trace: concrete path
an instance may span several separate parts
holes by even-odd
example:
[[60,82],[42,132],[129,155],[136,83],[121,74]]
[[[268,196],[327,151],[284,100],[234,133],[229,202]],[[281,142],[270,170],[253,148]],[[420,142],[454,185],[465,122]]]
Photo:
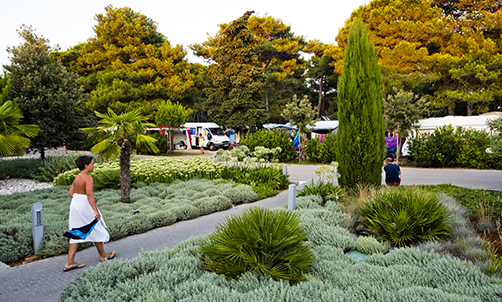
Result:
[[[12,302],[19,301],[57,301],[62,290],[75,278],[88,268],[99,264],[96,250],[93,247],[77,252],[76,261],[80,263],[86,263],[86,268],[67,272],[62,271],[66,258],[66,254],[11,268],[0,269],[0,301]],[[274,197],[262,200],[252,204],[243,205],[221,212],[197,218],[193,220],[180,222],[170,226],[156,229],[142,234],[131,236],[106,244],[104,249],[118,252],[117,258],[125,260],[134,258],[144,251],[160,250],[167,247],[171,248],[182,241],[192,236],[204,235],[210,233],[221,220],[228,215],[239,215],[243,209],[252,206],[260,206],[268,208],[275,208],[287,203],[288,195],[287,189]],[[421,184],[434,184],[449,183],[460,186],[487,189],[502,190],[502,171],[453,169],[430,169],[402,168],[402,185]],[[319,166],[295,165],[289,165],[290,180],[299,182],[301,190],[301,185],[318,179],[314,172]]]

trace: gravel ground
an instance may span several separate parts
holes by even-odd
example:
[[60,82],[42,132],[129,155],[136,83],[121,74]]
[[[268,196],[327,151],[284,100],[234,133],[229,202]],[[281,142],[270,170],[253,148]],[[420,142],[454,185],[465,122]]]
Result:
[[6,195],[11,194],[17,192],[21,192],[32,191],[38,189],[50,188],[53,187],[51,183],[40,182],[32,180],[26,179],[7,179],[5,180],[0,180],[0,195]]

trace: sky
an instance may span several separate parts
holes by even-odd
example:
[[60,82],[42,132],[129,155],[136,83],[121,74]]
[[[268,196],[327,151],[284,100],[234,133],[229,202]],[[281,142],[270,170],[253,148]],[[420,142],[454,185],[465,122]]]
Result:
[[128,7],[147,16],[158,24],[157,30],[165,36],[172,45],[182,44],[187,52],[188,61],[202,63],[202,60],[194,56],[188,46],[194,43],[203,43],[209,35],[213,36],[219,29],[218,24],[227,23],[240,17],[247,11],[254,10],[257,16],[270,16],[283,21],[297,36],[302,35],[308,40],[317,39],[324,43],[335,43],[336,36],[354,10],[360,6],[368,4],[371,0],[320,0],[311,2],[303,0],[251,0],[247,1],[231,0],[176,0],[171,0],[109,1],[89,0],[85,1],[65,0],[13,0],[2,4],[2,16],[0,20],[0,66],[11,64],[6,47],[20,45],[23,41],[16,32],[22,24],[33,26],[37,35],[47,38],[52,46],[58,44],[61,50],[65,50],[95,36],[93,28],[98,22],[93,19],[96,14],[105,12],[105,7],[109,5],[117,8]]

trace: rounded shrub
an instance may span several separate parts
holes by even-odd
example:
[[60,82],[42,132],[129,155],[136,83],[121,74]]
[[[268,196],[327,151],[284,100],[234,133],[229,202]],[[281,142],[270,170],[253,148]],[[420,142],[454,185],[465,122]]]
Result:
[[287,162],[293,159],[295,155],[295,150],[294,146],[289,137],[287,133],[278,129],[270,130],[263,129],[253,133],[248,134],[246,138],[240,141],[240,144],[248,147],[250,152],[254,152],[256,147],[261,146],[271,149],[278,147],[281,147],[281,152],[277,155],[277,159],[281,162]]
[[374,236],[381,241],[385,241],[400,247],[421,243],[430,240],[440,240],[449,236],[452,230],[452,222],[450,213],[435,195],[423,194],[410,191],[379,192],[367,203],[357,209],[355,212],[363,218],[363,222],[369,230],[370,234]]
[[458,165],[466,168],[485,169],[496,168],[498,163],[495,162],[493,157],[486,150],[490,147],[492,142],[490,134],[487,131],[474,129],[464,128],[459,127],[456,131],[458,136],[461,137],[460,144],[460,151],[457,160]]
[[455,133],[453,126],[449,125],[437,128],[433,133],[420,133],[413,137],[411,139],[409,147],[412,158],[416,161],[419,166],[426,167],[451,167],[456,166],[460,150],[459,145],[459,141]]
[[318,137],[311,139],[307,141],[306,146],[305,154],[311,162],[322,163],[328,164],[336,160],[336,134],[328,134],[324,136],[322,142]]
[[268,275],[277,280],[282,279],[293,282],[303,280],[305,274],[310,272],[310,267],[314,260],[312,251],[304,244],[307,234],[295,213],[283,210],[272,210],[256,207],[245,209],[242,215],[228,217],[209,235],[200,248],[202,255],[202,267],[207,270],[222,274],[229,278],[238,279],[244,272],[253,271]]
[[376,239],[374,237],[368,236],[370,237],[362,236],[357,239],[355,244],[356,246],[356,250],[363,253],[370,255],[378,253],[382,253],[385,251],[385,247]]

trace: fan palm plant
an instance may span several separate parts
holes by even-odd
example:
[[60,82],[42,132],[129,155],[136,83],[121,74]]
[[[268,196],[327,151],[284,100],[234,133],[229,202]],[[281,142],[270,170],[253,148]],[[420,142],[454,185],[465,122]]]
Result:
[[30,146],[30,141],[29,137],[33,137],[37,135],[39,131],[39,126],[35,125],[19,125],[19,122],[23,117],[15,102],[11,101],[7,101],[2,104],[0,101],[0,156],[8,155],[16,151],[20,151]]
[[130,166],[131,152],[133,149],[150,151],[157,153],[159,151],[155,144],[156,140],[146,134],[147,128],[155,125],[146,122],[147,117],[141,115],[138,110],[117,115],[110,107],[107,114],[96,112],[94,113],[99,117],[103,119],[98,122],[97,128],[85,128],[83,129],[96,144],[92,147],[91,151],[100,155],[106,160],[120,156],[120,168],[121,200],[125,203],[130,203],[130,187],[131,183],[130,172]]
[[253,207],[244,210],[242,216],[228,216],[223,223],[216,226],[216,230],[210,234],[200,248],[202,256],[202,268],[224,275],[228,278],[238,279],[245,271],[252,271],[271,276],[277,280],[281,279],[288,280],[293,283],[303,280],[306,274],[310,273],[310,267],[314,260],[313,253],[305,243],[307,233],[302,224],[299,217],[293,212],[267,209],[258,207]]

